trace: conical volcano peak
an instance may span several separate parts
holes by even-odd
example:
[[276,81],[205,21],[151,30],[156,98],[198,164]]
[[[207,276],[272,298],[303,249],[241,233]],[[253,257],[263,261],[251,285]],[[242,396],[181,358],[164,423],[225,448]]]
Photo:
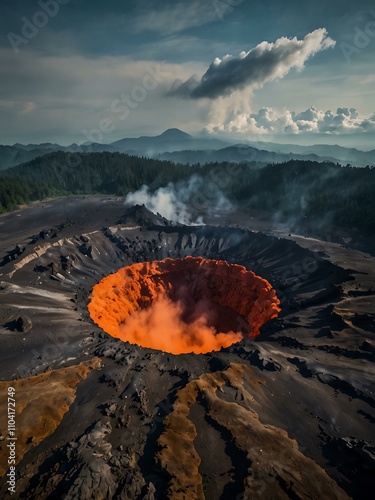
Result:
[[176,128],[172,128],[168,129],[159,136],[165,138],[163,139],[176,140],[183,140],[192,139],[192,136]]

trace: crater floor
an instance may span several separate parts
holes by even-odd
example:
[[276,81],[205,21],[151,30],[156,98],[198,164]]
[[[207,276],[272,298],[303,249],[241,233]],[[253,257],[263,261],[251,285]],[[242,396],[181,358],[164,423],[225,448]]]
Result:
[[[173,498],[371,498],[374,487],[374,447],[375,261],[370,254],[349,248],[344,241],[333,243],[289,232],[286,227],[254,214],[234,214],[215,217],[210,225],[199,227],[176,226],[140,207],[125,209],[121,199],[97,196],[48,201],[0,217],[0,304],[1,366],[0,452],[1,496],[6,495],[6,391],[12,385],[16,391],[16,422],[20,423],[17,447],[17,492],[13,498],[127,498],[132,499]],[[247,338],[217,353],[175,355],[126,343],[103,332],[91,319],[87,308],[93,287],[104,277],[134,263],[186,258],[191,255],[241,265],[270,282],[282,304],[280,316],[263,325],[257,338]]]

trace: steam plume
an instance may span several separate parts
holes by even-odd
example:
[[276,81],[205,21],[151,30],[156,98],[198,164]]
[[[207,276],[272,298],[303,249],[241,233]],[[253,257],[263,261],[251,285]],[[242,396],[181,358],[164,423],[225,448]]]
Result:
[[214,213],[218,210],[224,210],[228,211],[232,209],[232,205],[216,185],[210,188],[209,183],[199,176],[193,175],[189,180],[177,183],[171,183],[152,192],[148,186],[144,185],[136,192],[128,194],[125,199],[125,206],[137,205],[144,205],[154,213],[158,213],[169,220],[183,224],[196,225],[204,224],[202,216],[194,215],[188,207],[189,204],[195,207],[198,211],[203,209]]

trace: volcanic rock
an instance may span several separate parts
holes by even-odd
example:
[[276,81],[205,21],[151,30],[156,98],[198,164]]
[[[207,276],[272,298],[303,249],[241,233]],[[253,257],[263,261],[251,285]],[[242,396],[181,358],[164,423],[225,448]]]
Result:
[[[243,498],[304,498],[307,491],[311,498],[326,498],[345,499],[349,498],[319,466],[300,452],[296,442],[290,439],[286,432],[273,426],[262,424],[256,412],[251,409],[253,398],[244,386],[244,377],[252,377],[252,372],[243,365],[232,363],[230,368],[224,372],[203,375],[198,379],[191,382],[178,392],[172,411],[165,420],[164,431],[158,440],[160,450],[156,456],[158,463],[167,472],[169,479],[167,494],[169,498],[185,498],[204,499],[202,478],[199,472],[200,459],[193,444],[198,432],[195,426],[188,418],[192,406],[199,401],[205,408],[210,419],[218,425],[222,432],[226,431],[227,439],[233,440],[239,454],[245,453],[247,471],[243,479]],[[223,391],[225,385],[233,388],[241,397],[236,399],[242,403],[237,404],[229,403],[217,395],[217,391]]]
[[[5,394],[9,387],[13,387],[16,395],[15,416],[17,427],[17,453],[16,462],[18,463],[26,452],[37,445],[49,435],[53,433],[60,423],[63,417],[75,399],[76,387],[81,380],[86,378],[90,371],[101,366],[101,362],[98,358],[94,358],[89,361],[83,362],[78,365],[51,371],[29,378],[12,381],[0,382],[0,393]],[[6,405],[7,399],[1,399],[0,428],[1,435],[7,435]],[[4,464],[8,463],[6,457],[8,451],[5,441],[0,443],[0,477],[5,473]]]
[[[374,309],[375,262],[373,257],[321,240],[300,237],[262,214],[212,215],[212,225],[187,227],[153,219],[140,225],[140,218],[117,224],[124,212],[123,200],[96,196],[66,198],[48,202],[48,211],[35,204],[23,210],[21,218],[14,214],[1,215],[0,256],[7,255],[9,248],[26,248],[17,259],[1,263],[0,304],[0,327],[2,339],[0,445],[7,442],[6,390],[15,385],[20,436],[16,499],[85,498],[95,496],[116,499],[191,497],[200,490],[206,500],[256,498],[342,498],[342,489],[354,500],[373,500],[374,474],[370,460],[374,446],[374,407],[373,382],[375,375],[372,317]],[[241,266],[267,281],[282,304],[278,318],[264,324],[258,337],[249,338],[250,328],[244,316],[235,321],[226,307],[211,300],[216,286],[226,288],[228,280],[220,272],[201,306],[212,305],[206,323],[225,335],[239,332],[240,341],[213,353],[175,355],[113,338],[92,322],[87,310],[93,288],[101,279],[135,263],[183,259],[190,257]],[[32,335],[14,335],[8,328],[8,321],[25,315],[32,319]],[[80,362],[99,356],[103,370],[82,376]],[[48,263],[56,263],[55,275],[67,276],[67,256],[71,263],[69,280],[49,279]],[[207,308],[181,308],[184,322],[195,321],[194,313],[207,312]],[[45,228],[54,228],[60,239],[35,237]],[[183,305],[197,304],[193,286]],[[7,497],[6,475],[0,480],[0,497]],[[81,244],[92,248],[91,259],[80,251]],[[176,291],[187,280],[182,272]],[[181,298],[173,293],[171,301],[175,306]],[[164,322],[159,336],[164,336],[168,323]],[[185,468],[185,456],[193,458]],[[147,315],[148,307],[137,311]],[[317,336],[323,329],[328,336]],[[45,381],[38,388],[35,380]],[[6,464],[6,452],[0,462]]]

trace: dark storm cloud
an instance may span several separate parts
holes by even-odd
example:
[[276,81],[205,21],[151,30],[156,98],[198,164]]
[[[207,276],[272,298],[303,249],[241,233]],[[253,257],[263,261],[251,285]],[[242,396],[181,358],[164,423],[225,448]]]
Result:
[[193,76],[185,82],[175,82],[169,94],[171,96],[176,96],[196,98],[206,98],[213,99],[231,94],[235,91],[249,87],[253,89],[260,88],[267,82],[282,78],[293,68],[301,70],[308,59],[320,51],[334,46],[335,42],[329,37],[326,30],[322,28],[316,30],[309,34],[301,41],[296,38],[290,39],[283,37],[273,43],[263,42],[248,52],[241,52],[238,57],[227,55],[223,59],[216,58],[200,80]]

